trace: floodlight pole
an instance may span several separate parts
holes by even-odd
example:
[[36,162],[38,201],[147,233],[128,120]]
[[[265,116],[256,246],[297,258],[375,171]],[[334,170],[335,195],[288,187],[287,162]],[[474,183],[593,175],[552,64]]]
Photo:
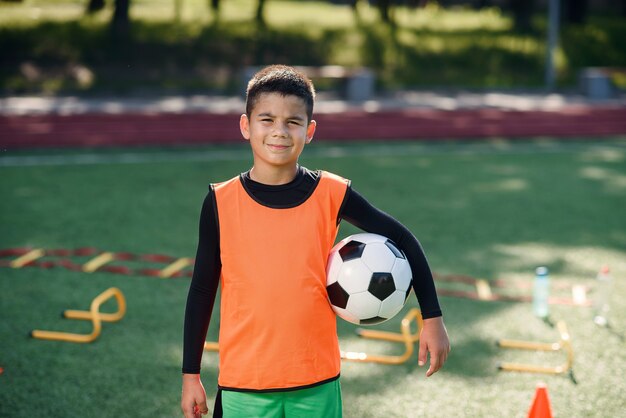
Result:
[[545,73],[545,83],[547,91],[553,91],[555,87],[556,72],[555,69],[555,57],[558,40],[560,8],[560,0],[549,0],[548,11],[548,22],[546,68]]

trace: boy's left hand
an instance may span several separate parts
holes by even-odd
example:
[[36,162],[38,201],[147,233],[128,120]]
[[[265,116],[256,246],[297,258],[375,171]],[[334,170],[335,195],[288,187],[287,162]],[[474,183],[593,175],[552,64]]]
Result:
[[447,332],[442,317],[423,319],[423,328],[420,334],[420,339],[418,359],[418,365],[422,366],[426,363],[428,354],[430,354],[430,366],[426,373],[427,377],[431,376],[441,368],[445,362],[450,351],[450,345]]

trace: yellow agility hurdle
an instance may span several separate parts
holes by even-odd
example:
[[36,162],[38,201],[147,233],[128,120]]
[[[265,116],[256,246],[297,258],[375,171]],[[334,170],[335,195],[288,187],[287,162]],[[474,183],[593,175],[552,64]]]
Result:
[[[84,320],[92,320],[93,330],[90,334],[83,334],[64,332],[37,330],[31,331],[31,336],[38,339],[53,340],[80,343],[88,343],[93,341],[101,334],[101,322],[116,322],[124,317],[126,310],[126,302],[122,292],[115,287],[111,287],[94,298],[91,304],[89,311],[75,310],[65,310],[62,316],[69,319]],[[118,306],[117,312],[111,313],[103,313],[99,312],[100,306],[105,302],[113,297],[116,299]]]
[[[392,365],[396,365],[404,363],[410,358],[414,351],[414,345],[419,340],[419,336],[423,326],[423,320],[419,309],[413,307],[404,317],[401,322],[401,332],[399,333],[366,329],[358,329],[357,333],[360,337],[394,342],[403,343],[405,347],[405,352],[401,355],[396,356],[390,355],[379,355],[362,352],[341,351],[341,358],[348,361],[365,362],[371,362]],[[417,325],[417,332],[411,333],[411,325],[414,320]]]
[[[414,351],[414,345],[419,339],[419,334],[423,326],[423,321],[419,309],[413,307],[402,320],[400,333],[373,330],[359,329],[357,331],[358,335],[364,338],[383,340],[394,342],[404,343],[405,347],[405,353],[399,356],[383,355],[374,355],[361,352],[357,352],[341,351],[341,358],[345,360],[361,362],[372,362],[384,364],[401,364],[405,362],[410,358]],[[204,350],[211,351],[219,351],[219,342],[205,342],[204,346]],[[417,329],[416,333],[411,333],[411,325],[414,320],[417,324]]]
[[560,336],[560,340],[553,343],[542,343],[527,341],[502,339],[498,341],[497,345],[502,348],[506,348],[541,351],[548,351],[557,352],[563,350],[566,354],[566,360],[564,364],[552,367],[517,363],[502,363],[497,367],[501,370],[506,371],[528,372],[535,373],[558,374],[568,373],[572,374],[572,370],[574,355],[569,332],[564,321],[558,321],[557,326]]
[[204,346],[204,350],[218,352],[219,350],[219,343],[217,342],[205,342]]
[[160,278],[171,278],[173,275],[182,270],[186,267],[193,265],[194,259],[190,258],[180,258],[175,261],[159,271],[158,276]]
[[33,249],[13,260],[8,265],[13,268],[21,268],[25,266],[25,265],[42,257],[45,255],[45,251],[41,249]]

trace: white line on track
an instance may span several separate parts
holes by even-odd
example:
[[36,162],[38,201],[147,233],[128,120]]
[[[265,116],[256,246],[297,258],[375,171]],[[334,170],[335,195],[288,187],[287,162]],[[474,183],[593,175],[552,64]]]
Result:
[[[534,154],[567,153],[610,149],[626,152],[626,140],[619,138],[615,140],[585,141],[570,140],[562,141],[544,141],[468,142],[406,143],[376,144],[372,143],[324,144],[310,146],[305,151],[302,158],[337,158],[415,156],[436,155],[455,155]],[[198,150],[192,151],[179,149],[175,150],[128,152],[124,151],[117,153],[106,151],[102,153],[93,152],[70,154],[29,155],[0,155],[0,168],[7,167],[58,166],[116,164],[139,164],[181,162],[241,161],[251,160],[250,149],[244,146],[240,148]]]

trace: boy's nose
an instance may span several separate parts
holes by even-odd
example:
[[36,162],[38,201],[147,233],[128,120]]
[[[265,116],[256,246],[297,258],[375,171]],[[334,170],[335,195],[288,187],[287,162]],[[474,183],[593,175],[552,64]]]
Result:
[[274,130],[273,132],[274,136],[286,137],[287,135],[288,130],[286,124],[278,123],[276,124],[275,125]]

